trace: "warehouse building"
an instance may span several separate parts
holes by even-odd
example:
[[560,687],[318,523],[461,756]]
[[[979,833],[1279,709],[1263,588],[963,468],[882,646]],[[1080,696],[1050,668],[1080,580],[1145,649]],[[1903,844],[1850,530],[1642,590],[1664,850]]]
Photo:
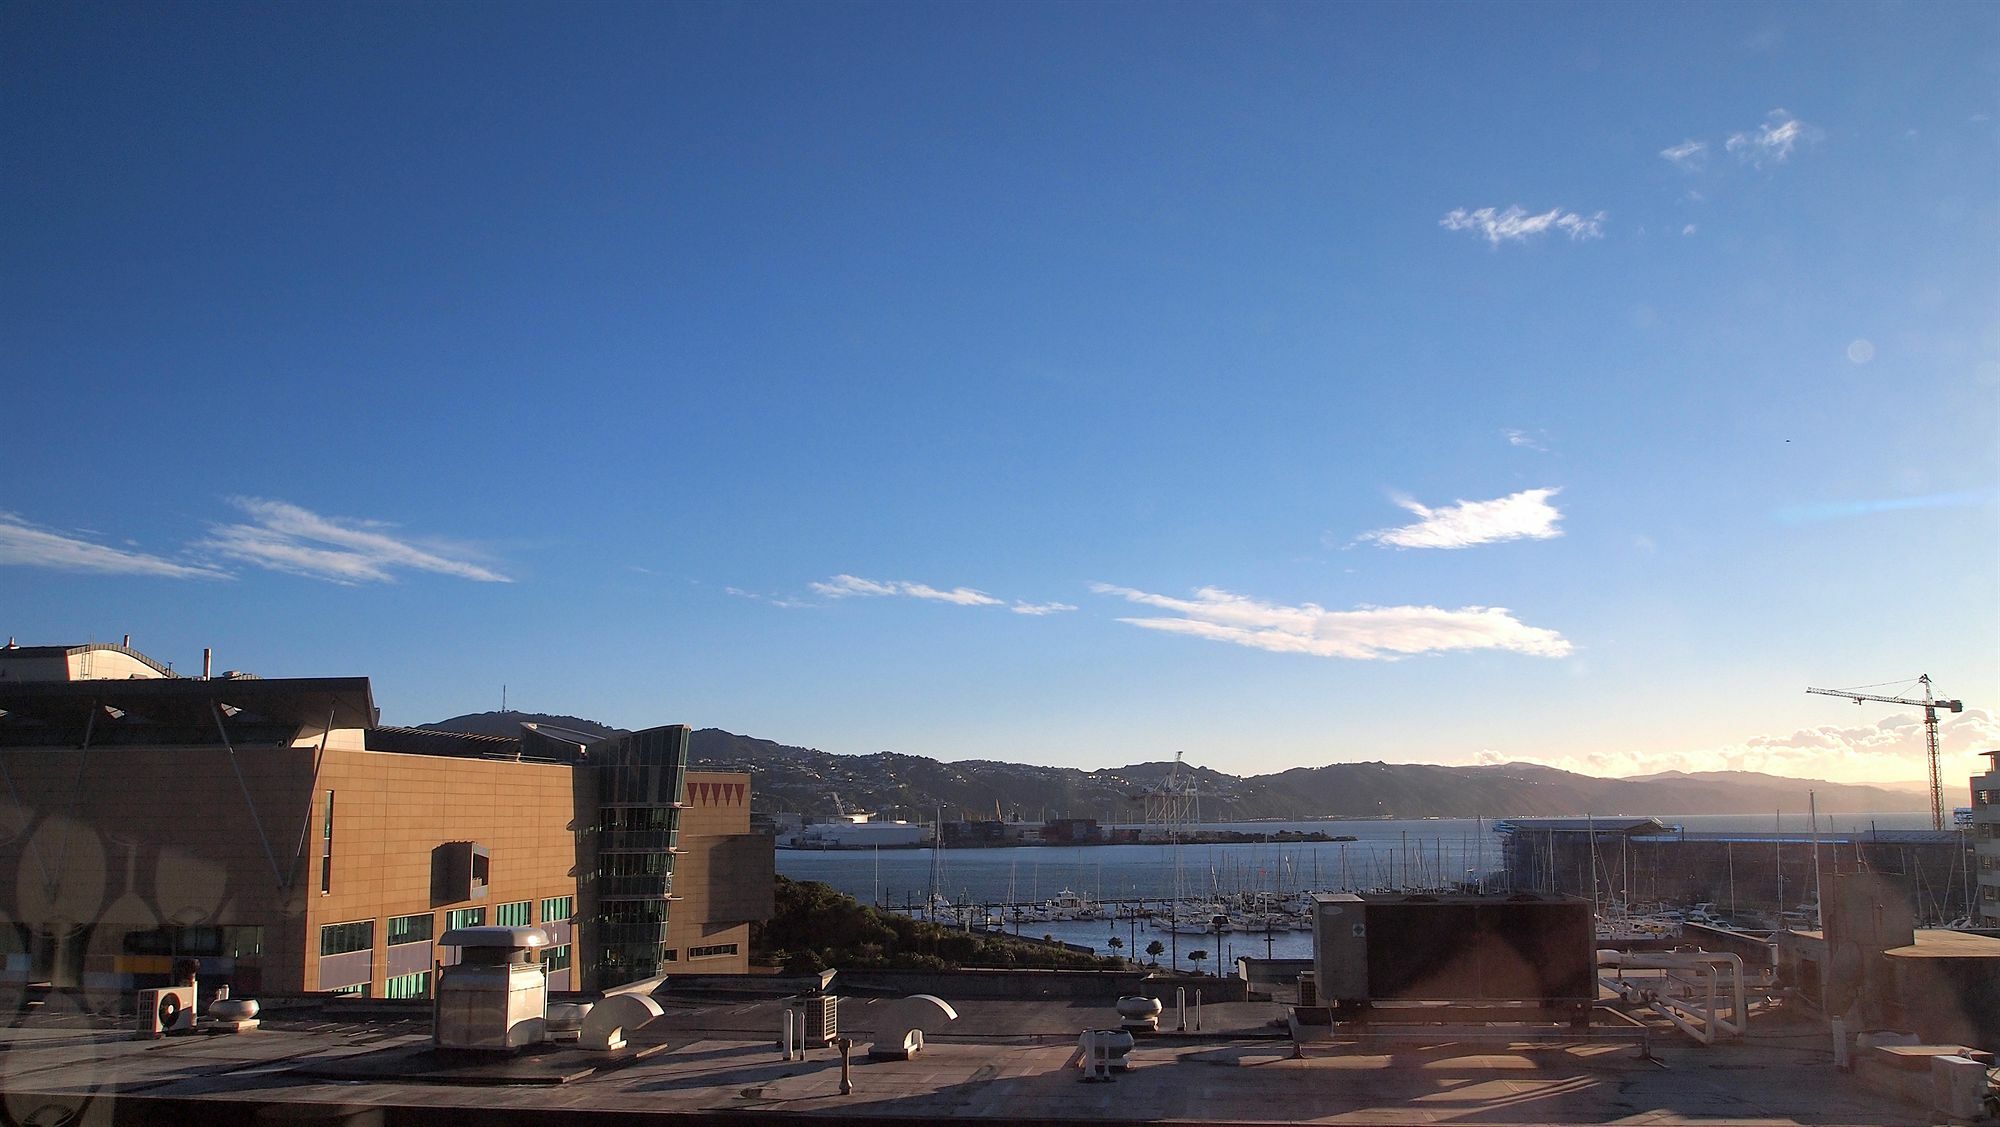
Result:
[[229,984],[237,994],[340,993],[392,998],[428,996],[446,951],[433,944],[449,928],[479,924],[542,926],[553,940],[545,955],[552,990],[595,990],[670,972],[740,972],[747,969],[749,923],[770,914],[774,865],[769,838],[749,831],[749,775],[687,770],[688,727],[665,726],[603,738],[527,726],[514,738],[380,726],[367,678],[182,677],[125,645],[0,648],[0,926],[7,987],[38,981],[83,991],[102,1007],[134,989],[164,983],[177,959],[198,959],[204,983]]
[[1911,909],[1922,923],[1951,921],[1970,914],[1975,891],[1973,837],[1962,830],[1829,829],[1816,835],[1796,832],[1692,832],[1648,818],[1520,818],[1494,824],[1503,839],[1504,880],[1510,888],[1634,904],[1714,904],[1718,910],[1765,918],[1765,926],[1805,923],[1814,897],[1816,852],[1819,871],[1827,874],[1858,869],[1900,877],[1912,896]]

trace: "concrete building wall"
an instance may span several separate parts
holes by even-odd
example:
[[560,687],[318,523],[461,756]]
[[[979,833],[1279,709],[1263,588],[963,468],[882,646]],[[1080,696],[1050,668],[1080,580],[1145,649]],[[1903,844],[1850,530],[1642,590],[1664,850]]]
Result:
[[218,747],[0,749],[0,763],[9,787],[0,808],[0,908],[16,930],[0,929],[9,948],[8,977],[118,993],[119,975],[164,973],[162,959],[128,953],[127,935],[163,927],[262,927],[261,950],[236,958],[239,968],[267,988],[300,990],[305,936],[307,860],[296,849],[309,795],[311,753],[285,746],[239,747],[233,769],[226,749]]
[[769,917],[772,883],[770,838],[749,832],[750,777],[747,773],[692,771],[687,772],[679,841],[682,852],[676,859],[674,889],[679,899],[669,917],[669,944],[676,953],[676,969],[690,974],[743,973],[748,969],[750,920]]
[[[494,924],[499,906],[528,901],[528,923],[542,924],[541,901],[578,894],[577,827],[588,822],[588,808],[578,810],[577,775],[567,765],[484,760],[349,750],[328,750],[313,792],[313,811],[307,851],[312,860],[311,891],[307,898],[305,977],[306,989],[331,989],[341,985],[320,974],[322,927],[370,920],[374,924],[371,995],[381,997],[388,977],[388,925],[392,918],[431,913],[433,942],[445,932],[448,911],[484,907],[486,924]],[[433,897],[433,859],[436,848],[451,842],[473,842],[487,849],[490,879],[483,895],[460,900]],[[333,796],[332,866],[324,893],[320,888],[320,863],[326,843],[325,824],[328,793]],[[552,975],[552,989],[571,990],[573,969]]]

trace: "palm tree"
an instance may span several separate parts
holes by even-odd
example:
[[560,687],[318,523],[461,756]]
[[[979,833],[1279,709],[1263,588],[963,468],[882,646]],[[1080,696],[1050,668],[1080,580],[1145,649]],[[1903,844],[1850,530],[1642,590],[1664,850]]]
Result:
[[1159,956],[1165,953],[1166,949],[1165,945],[1159,940],[1151,940],[1145,949],[1145,953],[1153,959],[1153,965],[1157,967]]

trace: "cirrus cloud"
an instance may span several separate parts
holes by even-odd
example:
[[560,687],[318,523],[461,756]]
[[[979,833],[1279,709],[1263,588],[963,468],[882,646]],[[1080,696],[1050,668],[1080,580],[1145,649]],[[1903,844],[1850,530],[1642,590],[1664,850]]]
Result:
[[1017,600],[1012,603],[979,590],[962,586],[946,589],[903,580],[878,581],[843,573],[824,581],[814,581],[809,586],[813,592],[827,599],[840,599],[852,597],[906,597],[963,606],[1008,606],[1013,613],[1038,617],[1076,610],[1076,606],[1058,602],[1035,603]]
[[1709,147],[1706,141],[1691,139],[1660,151],[1660,156],[1679,167],[1686,169],[1699,168],[1705,161]]
[[144,576],[179,579],[231,579],[227,571],[202,563],[179,562],[149,553],[113,547],[36,525],[12,513],[0,512],[0,565],[29,566],[61,571]]
[[430,540],[420,541],[390,533],[395,526],[381,521],[324,516],[287,502],[237,496],[229,501],[248,516],[248,522],[215,526],[194,548],[253,566],[345,585],[394,581],[395,571],[418,571],[483,582],[511,583],[509,578],[468,558],[473,553],[465,546]]
[[1002,605],[1003,600],[963,586],[947,590],[905,581],[875,581],[847,574],[839,574],[826,581],[816,581],[809,585],[814,592],[828,598],[904,596],[965,606]]
[[1210,586],[1197,589],[1192,598],[1179,598],[1102,583],[1091,585],[1094,592],[1172,613],[1170,617],[1125,617],[1118,621],[1147,629],[1187,635],[1274,652],[1359,660],[1393,660],[1420,653],[1496,649],[1547,657],[1566,656],[1573,645],[1557,632],[1520,623],[1507,609],[1471,606],[1452,610],[1429,606],[1360,607],[1334,612],[1311,602],[1293,606],[1263,601]]
[[1523,242],[1553,230],[1566,233],[1573,242],[1602,238],[1607,213],[1600,211],[1588,216],[1558,208],[1532,215],[1516,204],[1503,210],[1490,207],[1476,209],[1456,208],[1438,221],[1440,226],[1452,231],[1470,231],[1484,238],[1495,248],[1506,242]]
[[1730,134],[1725,143],[1725,150],[1759,169],[1768,164],[1782,164],[1789,158],[1800,141],[1807,138],[1807,126],[1780,107],[1769,112],[1765,122],[1754,130]]

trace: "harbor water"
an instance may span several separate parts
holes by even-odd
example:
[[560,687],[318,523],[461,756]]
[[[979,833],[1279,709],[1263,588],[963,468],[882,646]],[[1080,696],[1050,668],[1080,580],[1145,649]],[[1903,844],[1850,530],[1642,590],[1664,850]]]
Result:
[[[928,848],[836,851],[778,850],[777,871],[790,879],[822,882],[865,903],[924,915],[927,904],[976,905],[975,918],[996,918],[1007,933],[1043,937],[1148,961],[1147,945],[1157,939],[1167,951],[1158,960],[1190,968],[1189,951],[1201,950],[1205,969],[1227,968],[1234,956],[1309,958],[1310,933],[1302,930],[1235,930],[1204,934],[1171,934],[1152,919],[1114,916],[1115,904],[1144,905],[1162,914],[1177,896],[1184,905],[1208,904],[1260,894],[1291,898],[1307,891],[1442,888],[1463,884],[1499,887],[1502,849],[1491,820],[1419,819],[1230,823],[1207,823],[1197,829],[1349,836],[1356,840],[1190,844],[1048,845],[932,850]],[[1664,816],[1659,820],[1695,832],[1807,832],[1811,825],[1803,814]],[[1927,828],[1927,812],[1820,815],[1820,831]],[[1005,906],[1033,906],[1059,900],[1097,905],[1100,919],[1035,919]]]

